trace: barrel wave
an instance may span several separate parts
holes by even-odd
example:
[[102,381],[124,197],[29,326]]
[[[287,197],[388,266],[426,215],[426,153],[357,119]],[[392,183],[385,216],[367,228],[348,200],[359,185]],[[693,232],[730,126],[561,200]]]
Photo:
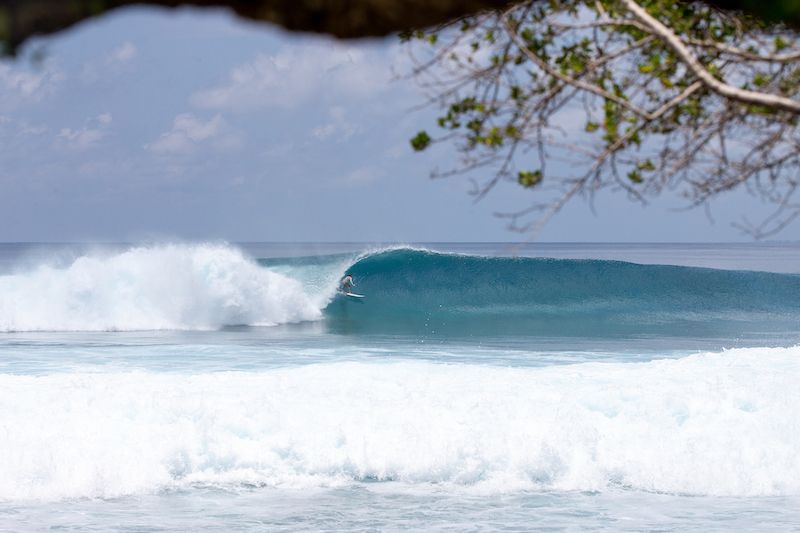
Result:
[[744,330],[781,331],[792,330],[800,317],[800,276],[796,275],[658,265],[643,265],[616,261],[464,256],[412,249],[394,249],[367,255],[356,261],[349,269],[356,277],[358,292],[368,296],[364,303],[336,297],[326,309],[326,314],[333,329],[379,332],[414,332],[418,334],[453,334],[558,335],[601,336],[623,334],[699,335],[740,333]]
[[[412,336],[566,336],[599,337],[640,335],[737,337],[751,333],[795,332],[800,316],[800,275],[638,264],[610,261],[466,256],[409,248],[384,249],[358,255],[257,259],[229,244],[175,244],[134,247],[110,252],[86,253],[63,265],[39,264],[0,275],[0,331],[71,331],[212,330],[232,326],[269,326],[316,321],[328,332],[346,334],[402,334]],[[355,275],[357,292],[367,295],[362,302],[336,294],[338,280],[348,270]]]

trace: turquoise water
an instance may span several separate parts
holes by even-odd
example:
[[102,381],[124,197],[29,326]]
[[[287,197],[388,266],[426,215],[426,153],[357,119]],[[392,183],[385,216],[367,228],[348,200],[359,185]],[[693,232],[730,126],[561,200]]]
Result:
[[[674,531],[787,530],[800,526],[800,347],[800,246],[791,244],[747,245],[579,245],[435,244],[409,247],[344,244],[254,244],[199,243],[140,245],[0,245],[0,530],[95,530],[176,531],[199,530],[339,531],[650,530]],[[336,296],[336,282],[345,271],[353,271],[362,302]]]

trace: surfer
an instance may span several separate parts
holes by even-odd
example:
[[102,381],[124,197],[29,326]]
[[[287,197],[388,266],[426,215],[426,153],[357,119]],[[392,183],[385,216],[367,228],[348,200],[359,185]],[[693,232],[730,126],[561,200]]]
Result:
[[352,288],[356,285],[353,280],[352,274],[347,272],[340,282],[339,292],[346,294],[350,293]]

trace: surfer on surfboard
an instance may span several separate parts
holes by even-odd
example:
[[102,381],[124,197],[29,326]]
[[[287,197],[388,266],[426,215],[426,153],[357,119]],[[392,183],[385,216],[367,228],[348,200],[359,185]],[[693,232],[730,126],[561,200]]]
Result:
[[356,294],[352,293],[351,291],[355,284],[353,280],[352,274],[348,272],[345,276],[341,279],[338,291],[341,294],[350,298],[359,300],[364,298],[364,295]]
[[355,285],[352,274],[348,272],[345,276],[341,279],[339,289],[340,292],[346,294],[351,292],[351,290]]

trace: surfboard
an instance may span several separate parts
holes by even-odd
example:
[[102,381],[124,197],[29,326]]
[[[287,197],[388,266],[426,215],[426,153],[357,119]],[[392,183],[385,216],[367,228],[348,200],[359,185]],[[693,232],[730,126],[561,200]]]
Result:
[[341,293],[347,296],[355,298],[363,298],[366,296],[362,295],[353,293],[349,293]]

